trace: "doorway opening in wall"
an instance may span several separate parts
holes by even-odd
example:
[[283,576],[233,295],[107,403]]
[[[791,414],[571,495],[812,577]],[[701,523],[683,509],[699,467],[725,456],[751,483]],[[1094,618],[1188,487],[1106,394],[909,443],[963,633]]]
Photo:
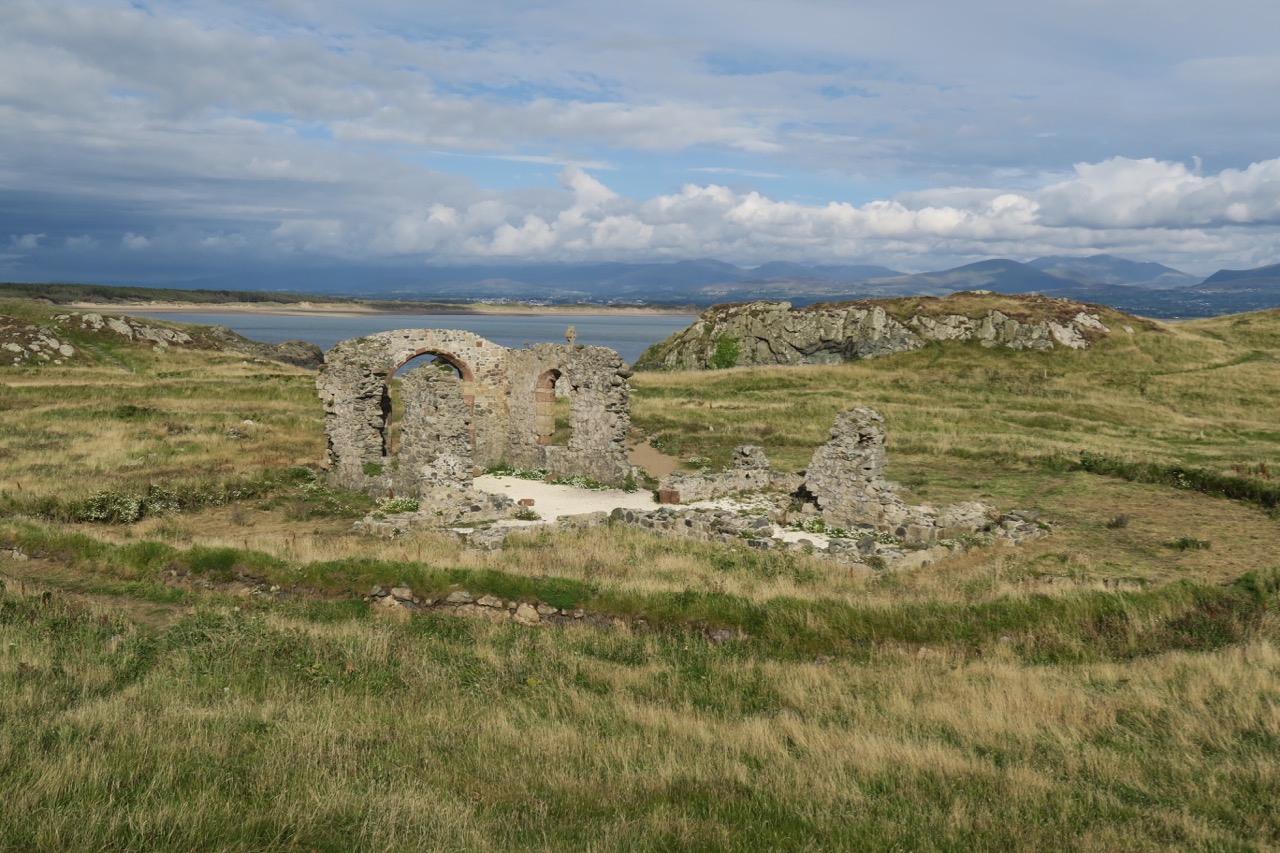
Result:
[[[394,456],[400,449],[404,410],[400,381],[409,373],[416,370],[434,370],[450,372],[460,380],[463,397],[468,404],[473,406],[472,375],[466,364],[447,354],[431,351],[422,351],[410,357],[399,366],[388,381],[383,402],[385,456]],[[474,448],[475,438],[473,426],[470,442]]]
[[536,388],[536,427],[538,444],[545,446],[568,446],[572,436],[572,409],[573,393],[569,380],[557,369],[552,369],[545,372],[539,377]]

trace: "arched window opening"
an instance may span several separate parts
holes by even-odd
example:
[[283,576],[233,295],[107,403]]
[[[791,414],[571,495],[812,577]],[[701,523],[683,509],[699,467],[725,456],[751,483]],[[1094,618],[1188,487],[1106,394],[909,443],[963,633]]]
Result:
[[[404,408],[401,392],[401,380],[410,372],[416,370],[439,370],[451,372],[461,380],[464,399],[468,406],[474,408],[474,398],[471,385],[472,375],[469,367],[448,354],[425,350],[406,359],[394,372],[387,384],[382,407],[384,415],[384,447],[386,456],[395,456],[400,450]],[[475,439],[473,427],[471,441],[474,448]]]
[[425,368],[431,368],[451,371],[461,379],[466,379],[460,365],[450,358],[438,353],[424,352],[416,355],[405,361],[395,372],[392,379],[399,379],[411,370]]
[[543,373],[539,378],[535,392],[536,396],[536,419],[537,443],[544,446],[567,446],[572,436],[572,387],[567,377],[558,369],[552,369]]

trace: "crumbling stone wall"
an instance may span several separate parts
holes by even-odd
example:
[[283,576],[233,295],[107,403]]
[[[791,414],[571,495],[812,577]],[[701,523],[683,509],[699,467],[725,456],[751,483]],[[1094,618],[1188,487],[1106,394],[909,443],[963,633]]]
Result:
[[[545,344],[518,350],[505,348],[463,330],[399,330],[343,341],[330,350],[316,382],[324,406],[330,476],[337,485],[376,494],[437,495],[441,489],[468,489],[472,470],[462,471],[467,454],[460,452],[459,422],[465,421],[472,469],[504,462],[526,468],[545,468],[558,477],[583,473],[609,485],[622,485],[629,471],[624,442],[629,426],[629,369],[616,352],[603,347]],[[434,354],[457,369],[456,386],[435,378],[401,387],[405,397],[402,450],[396,453],[388,444],[391,409],[388,381],[406,361],[421,354]],[[538,400],[561,382],[571,399],[571,437],[565,446],[550,444],[545,405],[540,419]]]
[[473,443],[475,464],[491,465],[500,460],[507,432],[505,399],[508,350],[469,332],[452,330],[398,330],[342,341],[328,352],[316,385],[324,405],[330,475],[337,485],[382,495],[396,487],[390,468],[393,458],[388,444],[391,403],[387,383],[403,364],[417,355],[434,354],[460,371],[462,396],[471,413],[474,425]]
[[403,378],[401,386],[404,414],[395,466],[392,475],[398,493],[443,500],[464,496],[471,487],[475,465],[472,444],[472,414],[463,396],[461,379],[451,371],[425,367],[409,371]]
[[659,502],[668,504],[683,503],[716,498],[746,492],[757,492],[779,487],[778,478],[771,470],[770,464],[762,448],[752,445],[741,445],[734,449],[731,465],[727,470],[712,472],[674,472],[660,482],[658,492]]
[[816,451],[805,474],[804,489],[814,500],[827,526],[851,530],[862,528],[889,533],[912,545],[928,545],[939,539],[979,530],[988,524],[995,509],[979,502],[969,502],[949,507],[940,514],[934,507],[908,505],[897,495],[897,486],[883,477],[886,461],[884,421],[880,414],[870,408],[856,408],[839,413],[830,432],[830,440]]
[[[832,555],[843,553],[858,562],[872,556],[902,562],[902,549],[928,549],[938,545],[950,547],[974,534],[990,535],[1019,541],[1044,535],[1046,529],[1023,513],[999,514],[994,507],[974,500],[941,508],[909,505],[898,496],[897,485],[883,478],[887,460],[883,417],[870,408],[857,408],[838,413],[828,442],[816,450],[808,469],[800,475],[771,472],[762,449],[746,444],[735,449],[732,467],[722,472],[675,473],[661,481],[658,496],[661,504],[675,504],[701,501],[724,496],[769,491],[786,494],[781,520],[813,533],[830,534],[827,552]],[[624,512],[621,521],[687,536],[738,537],[751,538],[752,547],[771,548],[770,539],[761,535],[758,519],[751,530],[727,524],[717,511],[696,506],[688,510],[667,507],[650,513]],[[717,520],[712,524],[696,513],[711,513]],[[791,515],[798,506],[799,518]]]
[[[620,485],[630,471],[625,442],[630,426],[630,370],[617,353],[605,347],[540,343],[528,349],[511,350],[510,436],[507,451],[509,460],[524,468],[545,468],[555,477],[585,474],[603,483]],[[570,436],[566,445],[552,445],[551,412],[558,387],[570,398]]]
[[805,487],[814,498],[827,524],[835,527],[888,526],[902,514],[894,487],[882,477],[887,461],[883,418],[872,409],[858,408],[839,413],[830,432],[830,440],[816,451],[806,472]]

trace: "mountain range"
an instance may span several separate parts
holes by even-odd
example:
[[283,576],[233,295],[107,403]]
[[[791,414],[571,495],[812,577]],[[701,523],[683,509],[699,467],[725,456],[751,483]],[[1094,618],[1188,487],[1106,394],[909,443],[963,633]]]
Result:
[[1242,270],[1221,270],[1203,279],[1158,263],[1134,261],[1104,253],[1085,257],[1045,256],[1024,263],[1008,259],[989,259],[945,270],[910,274],[877,265],[811,265],[778,261],[747,268],[711,259],[653,262],[491,264],[479,266],[408,266],[400,264],[378,267],[339,261],[291,267],[259,266],[249,276],[240,271],[211,269],[199,280],[112,281],[117,285],[333,296],[397,302],[445,302],[502,301],[548,304],[581,303],[608,305],[707,305],[763,299],[788,301],[798,305],[872,297],[939,295],[965,290],[988,290],[1005,294],[1036,293],[1102,304],[1136,314],[1160,318],[1204,317],[1280,306],[1280,264]]
[[908,274],[877,265],[809,265],[777,261],[749,269],[710,259],[658,263],[544,264],[420,268],[361,288],[359,294],[336,286],[330,292],[380,299],[461,301],[483,299],[558,303],[573,301],[607,304],[710,304],[761,299],[785,300],[797,305],[858,298],[946,294],[963,290],[988,290],[1004,294],[1035,293],[1097,303],[1148,316],[1169,318],[1219,315],[1280,306],[1280,264],[1245,270],[1223,270],[1203,279],[1164,265],[1099,254],[1085,257],[1047,256],[1024,262],[994,258],[942,271]]

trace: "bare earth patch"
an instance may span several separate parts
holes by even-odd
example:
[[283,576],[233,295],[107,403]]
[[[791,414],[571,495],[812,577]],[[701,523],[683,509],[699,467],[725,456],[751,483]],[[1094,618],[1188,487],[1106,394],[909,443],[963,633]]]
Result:
[[646,441],[637,445],[629,450],[628,457],[630,463],[658,479],[666,477],[680,467],[680,460],[653,447],[650,442]]

